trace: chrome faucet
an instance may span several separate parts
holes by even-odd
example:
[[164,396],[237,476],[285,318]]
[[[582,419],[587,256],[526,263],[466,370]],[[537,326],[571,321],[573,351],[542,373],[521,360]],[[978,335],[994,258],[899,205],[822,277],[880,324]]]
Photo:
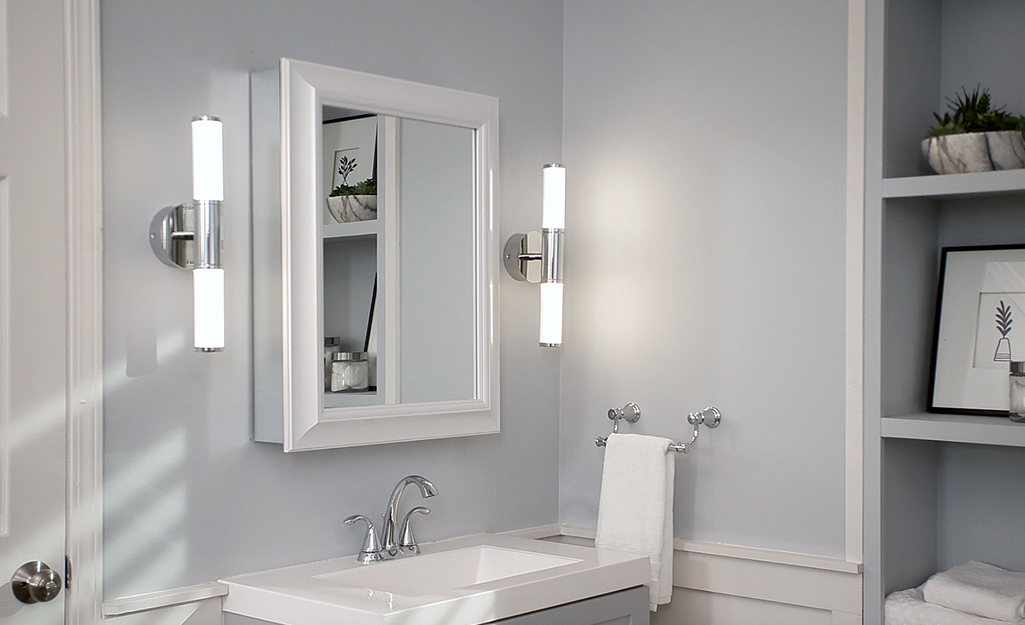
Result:
[[406,486],[414,484],[418,487],[423,498],[429,498],[438,494],[436,487],[427,479],[418,475],[410,475],[401,479],[394,488],[384,515],[384,523],[382,531],[384,542],[384,551],[391,557],[398,555],[400,551],[414,554],[419,552],[419,548],[413,538],[409,524],[411,515],[416,512],[429,515],[429,509],[422,507],[415,508],[406,515],[402,527],[403,536],[401,542],[396,542],[397,512],[400,497]]
[[417,474],[403,477],[394,488],[384,515],[384,524],[381,532],[385,541],[383,547],[371,520],[363,515],[352,515],[343,522],[349,526],[359,521],[367,522],[367,530],[363,545],[357,557],[360,564],[368,564],[397,556],[403,553],[411,555],[419,554],[420,550],[413,535],[411,527],[411,517],[415,514],[430,514],[430,509],[417,505],[406,514],[401,525],[399,542],[396,542],[397,515],[399,500],[404,489],[410,484],[415,484],[420,490],[422,497],[427,498],[435,496],[438,492],[435,486],[427,479]]

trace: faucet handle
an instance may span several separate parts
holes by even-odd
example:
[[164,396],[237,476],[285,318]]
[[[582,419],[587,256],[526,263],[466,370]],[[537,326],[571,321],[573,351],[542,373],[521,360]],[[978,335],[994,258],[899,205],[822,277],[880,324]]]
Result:
[[367,564],[384,559],[378,535],[371,520],[367,516],[357,514],[346,518],[343,522],[347,525],[351,525],[359,521],[365,521],[367,524],[367,532],[361,549],[356,560],[362,564]]
[[409,554],[419,554],[420,550],[413,535],[411,525],[411,518],[414,513],[417,513],[425,515],[430,514],[430,509],[423,506],[417,506],[410,510],[404,517],[401,528],[401,538],[399,546],[402,551]]

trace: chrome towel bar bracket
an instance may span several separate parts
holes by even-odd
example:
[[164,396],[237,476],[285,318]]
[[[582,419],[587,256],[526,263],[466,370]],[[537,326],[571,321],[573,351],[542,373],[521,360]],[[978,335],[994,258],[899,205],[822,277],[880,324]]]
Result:
[[[699,412],[690,412],[687,418],[689,424],[693,426],[693,435],[688,443],[672,443],[668,449],[680,453],[688,453],[699,437],[699,426],[704,425],[710,428],[715,428],[720,424],[722,417],[720,410],[714,406],[710,406]],[[623,419],[632,424],[640,419],[640,408],[635,402],[630,402],[622,408],[613,408],[608,411],[608,418],[614,422],[612,433],[619,433],[619,421]],[[604,447],[607,442],[607,437],[598,437],[594,440],[597,447]]]

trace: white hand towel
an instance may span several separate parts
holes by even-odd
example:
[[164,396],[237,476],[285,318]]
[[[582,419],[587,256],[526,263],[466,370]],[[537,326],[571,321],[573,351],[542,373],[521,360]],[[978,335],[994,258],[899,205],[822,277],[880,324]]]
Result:
[[959,611],[931,603],[925,602],[921,587],[908,590],[895,592],[888,596],[885,602],[885,625],[1007,625],[1007,621],[1001,621]]
[[1022,621],[1025,601],[1025,573],[1014,572],[980,562],[971,561],[944,572],[933,575],[922,587],[924,597],[927,602],[998,620],[1016,623]]
[[675,453],[667,453],[670,439],[632,434],[611,434],[607,439],[599,504],[595,546],[645,555],[650,558],[651,571],[650,594],[650,610],[655,611],[658,604],[669,603],[672,593],[673,541],[673,504],[675,469]]

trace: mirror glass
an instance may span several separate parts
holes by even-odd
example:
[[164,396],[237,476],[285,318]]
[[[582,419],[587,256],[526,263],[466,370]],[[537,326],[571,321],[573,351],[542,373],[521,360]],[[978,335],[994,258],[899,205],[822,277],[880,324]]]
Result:
[[[284,59],[278,70],[253,73],[254,315],[254,356],[256,360],[256,441],[283,442],[286,451],[498,432],[498,360],[495,340],[497,240],[493,195],[497,156],[497,100],[491,97]],[[274,189],[261,187],[256,172],[274,168],[260,162],[259,154],[275,155],[280,172],[280,207],[258,205]],[[261,293],[264,285],[277,295],[278,315],[264,313],[258,299],[274,299]],[[275,262],[258,260],[264,247]],[[260,344],[268,337],[273,347]]]
[[399,231],[400,265],[400,401],[419,402],[470,399],[474,396],[475,320],[474,274],[475,270],[473,168],[473,130],[433,123],[403,119],[400,132],[402,173],[400,187]]
[[[397,402],[423,402],[474,399],[475,386],[475,256],[474,129],[411,119],[394,119],[397,141],[386,146],[378,134],[378,124],[385,125],[381,115],[325,105],[322,138],[323,246],[324,329],[327,352],[366,354],[367,384],[344,378],[347,372],[360,381],[362,364],[328,366],[325,404],[332,407],[385,402],[387,381],[379,378],[379,342],[384,338],[374,316],[381,279],[378,272],[376,239],[386,210],[378,210],[377,193],[378,154],[396,150],[398,188],[393,193],[398,232],[398,290],[398,333]],[[354,193],[354,199],[341,194],[356,190],[374,193]]]

